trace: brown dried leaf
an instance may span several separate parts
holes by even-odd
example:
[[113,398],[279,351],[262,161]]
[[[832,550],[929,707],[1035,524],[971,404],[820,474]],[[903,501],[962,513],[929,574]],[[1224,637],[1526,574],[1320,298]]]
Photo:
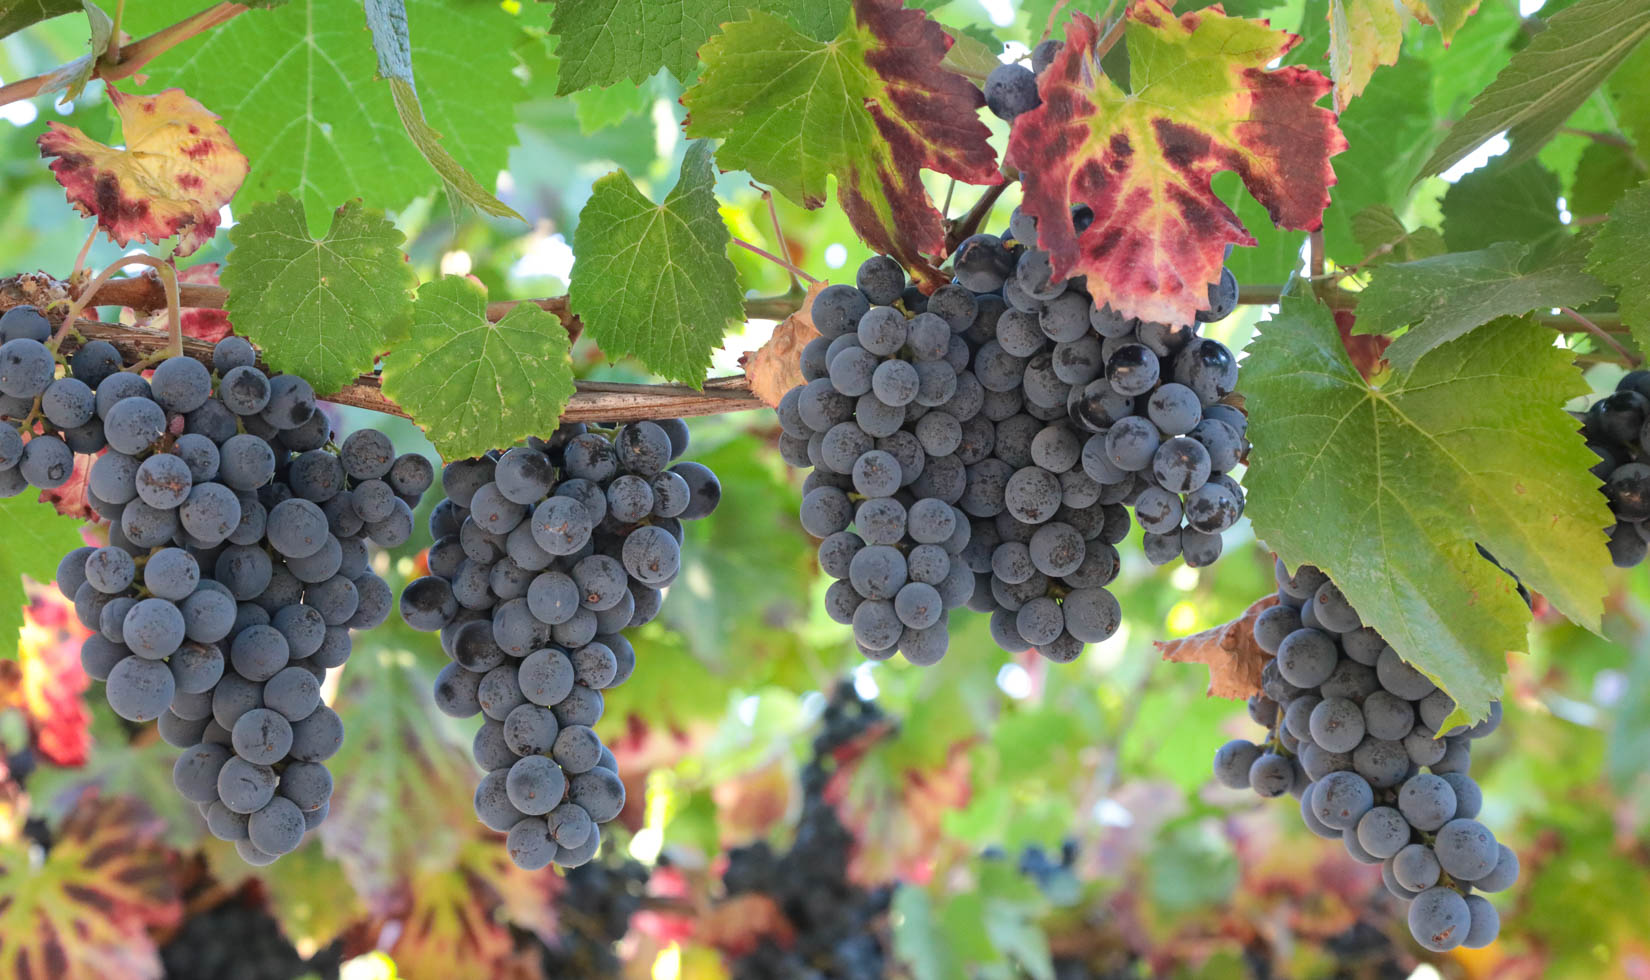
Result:
[[754,394],[769,407],[776,407],[786,392],[804,382],[799,361],[803,348],[820,335],[811,321],[811,308],[816,295],[830,283],[820,281],[811,285],[799,309],[776,327],[769,341],[756,351],[743,356],[740,361]]
[[1200,663],[1209,667],[1210,679],[1208,692],[1210,696],[1242,700],[1260,691],[1262,670],[1270,656],[1256,644],[1253,634],[1254,621],[1259,614],[1277,603],[1276,594],[1267,596],[1253,603],[1238,620],[1179,639],[1155,642],[1165,661],[1181,663]]

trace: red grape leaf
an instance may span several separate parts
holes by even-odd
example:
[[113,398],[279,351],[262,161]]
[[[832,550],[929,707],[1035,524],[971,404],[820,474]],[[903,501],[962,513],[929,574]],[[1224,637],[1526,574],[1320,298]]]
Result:
[[1200,663],[1208,666],[1210,678],[1207,695],[1232,699],[1244,699],[1260,691],[1262,670],[1270,656],[1256,644],[1253,634],[1254,621],[1259,614],[1277,603],[1276,595],[1270,595],[1252,604],[1239,619],[1186,637],[1155,644],[1166,661],[1180,663]]
[[91,717],[84,695],[90,683],[80,664],[80,645],[89,634],[55,589],[33,588],[30,605],[25,609],[25,627],[20,631],[17,681],[23,709],[32,731],[32,744],[41,757],[56,766],[77,767],[86,763],[91,740]]
[[[216,343],[230,335],[233,331],[226,311],[222,309],[196,308],[185,307],[181,314],[183,335],[210,343]],[[178,271],[178,282],[218,286],[220,263],[213,262],[200,264]]]
[[32,843],[26,838],[0,844],[0,935],[7,939],[0,951],[0,975],[26,980],[105,980],[116,977],[158,977],[164,972],[148,930],[173,927],[183,913],[175,879],[176,857],[158,842],[165,825],[130,797],[100,798],[96,790],[88,790],[71,807],[43,861],[30,854]]
[[[1021,169],[1025,210],[1039,220],[1039,245],[1051,253],[1054,272],[1059,277],[1086,275],[1094,301],[1131,318],[1189,324],[1197,311],[1208,307],[1207,285],[1218,281],[1227,244],[1257,244],[1235,214],[1214,194],[1209,182],[1218,171],[1233,170],[1279,228],[1318,230],[1334,177],[1328,158],[1347,148],[1333,113],[1314,104],[1331,89],[1327,77],[1301,66],[1265,69],[1301,40],[1258,21],[1226,16],[1217,6],[1175,16],[1164,0],[1136,0],[1127,11],[1125,28],[1132,92],[1121,91],[1099,68],[1099,28],[1091,18],[1074,12],[1064,47],[1039,82],[1043,105],[1016,118],[1007,158]],[[1093,208],[1094,222],[1079,236],[1067,214],[1077,202]]]
[[925,168],[974,184],[993,185],[1002,180],[986,126],[977,117],[984,98],[974,83],[942,66],[953,40],[921,9],[904,9],[901,0],[854,0],[854,20],[831,42],[813,40],[773,14],[752,10],[749,19],[729,23],[700,50],[706,66],[700,81],[681,98],[689,110],[687,136],[724,139],[716,158],[723,169],[743,169],[809,209],[824,203],[829,176],[837,177],[839,200],[857,234],[873,249],[892,256],[921,279],[936,286],[944,280],[933,266],[945,253],[944,218],[927,195],[920,175]]
[[176,256],[190,255],[212,238],[220,222],[220,209],[229,202],[248,174],[248,161],[214,114],[176,88],[150,96],[127,95],[110,86],[108,94],[122,122],[123,148],[114,148],[95,141],[75,127],[52,121],[37,141],[43,157],[55,159],[50,166],[70,201],[81,214],[96,217],[100,228],[122,247],[135,240],[157,243],[177,235]]

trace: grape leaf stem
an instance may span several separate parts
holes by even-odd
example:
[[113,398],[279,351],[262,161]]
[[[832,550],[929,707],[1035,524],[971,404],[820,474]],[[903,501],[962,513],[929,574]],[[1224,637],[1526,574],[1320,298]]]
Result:
[[1613,337],[1590,319],[1569,307],[1559,307],[1562,314],[1580,324],[1588,334],[1592,335],[1614,350],[1629,367],[1637,367],[1642,363],[1641,358],[1631,353]]
[[[110,56],[99,62],[94,69],[92,76],[110,82],[133,76],[158,55],[202,33],[222,25],[249,8],[240,4],[223,1],[122,48],[117,48],[119,38],[111,42]],[[0,86],[0,106],[36,96],[47,90],[56,70]]]

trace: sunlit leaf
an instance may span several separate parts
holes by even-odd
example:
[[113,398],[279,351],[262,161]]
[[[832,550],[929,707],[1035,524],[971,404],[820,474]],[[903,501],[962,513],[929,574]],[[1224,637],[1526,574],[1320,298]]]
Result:
[[731,239],[717,207],[711,143],[697,141],[686,151],[678,183],[661,205],[656,205],[620,170],[598,179],[580,217],[576,240],[577,254],[569,290],[570,309],[581,317],[588,335],[612,355],[628,354],[669,380],[700,386],[726,331],[745,319],[737,272],[725,254]]
[[176,255],[190,255],[212,238],[219,224],[221,208],[233,197],[248,174],[247,159],[214,114],[179,89],[170,89],[153,96],[132,96],[110,86],[108,95],[122,122],[122,148],[117,149],[91,140],[77,128],[53,121],[38,141],[43,158],[55,158],[50,166],[74,207],[84,215],[96,217],[100,228],[122,247],[135,240],[158,243],[177,235]]
[[1506,318],[1431,350],[1373,388],[1357,373],[1343,349],[1329,310],[1307,299],[1284,298],[1280,314],[1264,324],[1250,348],[1243,378],[1254,446],[1245,480],[1255,532],[1290,566],[1315,563],[1333,578],[1359,613],[1405,658],[1439,682],[1473,718],[1482,717],[1500,692],[1506,652],[1525,649],[1528,612],[1512,578],[1478,555],[1478,543],[1575,622],[1596,629],[1606,588],[1603,530],[1612,520],[1588,468],[1593,461],[1563,403],[1589,389],[1567,352],[1553,347],[1551,331],[1530,321]]
[[1329,0],[1327,13],[1331,34],[1330,56],[1331,76],[1334,81],[1333,101],[1337,111],[1343,111],[1367,86],[1377,67],[1396,63],[1402,43],[1403,19],[1392,0]]
[[301,203],[288,196],[249,209],[229,235],[233,248],[220,279],[229,290],[226,311],[276,370],[300,375],[322,395],[332,393],[373,367],[375,358],[405,336],[416,277],[400,249],[404,236],[379,212],[364,209],[357,200],[338,208],[324,238],[314,239],[309,232]]
[[[1281,228],[1318,229],[1334,178],[1328,159],[1346,146],[1330,111],[1314,105],[1330,89],[1327,78],[1302,66],[1264,67],[1296,45],[1298,38],[1255,21],[1227,17],[1216,8],[1175,16],[1161,0],[1145,0],[1128,7],[1126,34],[1132,90],[1125,92],[1104,75],[1096,61],[1101,29],[1083,13],[1073,13],[1065,46],[1039,82],[1043,105],[1015,119],[1008,158],[1022,167],[1026,211],[1039,219],[1039,245],[1050,252],[1056,276],[1086,275],[1095,303],[1141,319],[1185,324],[1208,305],[1207,285],[1218,280],[1226,245],[1253,245],[1255,240],[1209,186],[1215,173],[1233,169]],[[1094,222],[1079,235],[1071,226],[1069,207],[1084,202],[1095,212]]]
[[410,338],[385,361],[383,390],[412,416],[446,460],[476,456],[552,429],[574,391],[568,334],[558,318],[530,303],[519,304],[496,324],[486,319],[486,293],[470,280],[449,276],[421,285],[414,306]]
[[157,841],[161,826],[135,799],[104,797],[89,790],[77,800],[55,835],[53,847],[39,863],[30,855],[31,841],[0,843],[0,936],[6,937],[0,956],[6,976],[24,980],[108,980],[113,977],[158,980],[163,973],[157,950],[146,931],[174,926],[182,912],[174,875],[174,858]]
[[[29,602],[21,579],[25,575],[41,583],[52,582],[61,557],[82,544],[78,521],[57,514],[53,508],[24,495],[0,500],[0,525],[6,528],[6,546],[0,549],[0,637],[18,636],[23,624],[22,607]],[[8,659],[14,651],[3,651]]]

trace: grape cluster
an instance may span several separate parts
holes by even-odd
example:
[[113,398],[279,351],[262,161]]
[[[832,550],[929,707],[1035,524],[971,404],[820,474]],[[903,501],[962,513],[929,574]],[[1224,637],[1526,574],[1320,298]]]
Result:
[[[260,866],[293,849],[327,814],[333,780],[323,764],[342,744],[342,723],[319,695],[327,670],[343,665],[351,650],[350,629],[372,629],[385,620],[394,600],[390,589],[368,566],[368,543],[394,548],[410,538],[413,508],[434,478],[432,465],[419,454],[396,456],[388,437],[374,430],[358,430],[338,445],[308,383],[293,375],[268,376],[256,366],[253,346],[234,336],[214,348],[212,369],[184,356],[158,363],[149,379],[122,370],[118,351],[99,341],[80,348],[64,377],[52,378],[52,353],[33,335],[44,329],[18,307],[5,316],[31,333],[0,345],[0,390],[16,402],[6,414],[49,422],[24,445],[20,470],[40,443],[71,453],[100,453],[87,474],[87,502],[109,523],[107,546],[77,548],[62,559],[55,578],[83,625],[94,631],[81,648],[82,667],[101,682],[112,710],[131,722],[155,721],[163,741],[184,750],[173,769],[176,789],[197,806],[214,836],[234,842],[243,859]],[[17,428],[2,426],[0,439],[19,436]]]
[[477,816],[490,829],[506,833],[509,856],[521,868],[576,867],[592,859],[601,842],[600,826],[618,816],[626,796],[614,756],[592,729],[604,711],[602,691],[624,682],[635,668],[635,652],[622,631],[651,621],[680,569],[683,521],[707,517],[720,500],[721,486],[710,469],[696,462],[673,463],[688,447],[688,429],[681,420],[635,422],[612,430],[565,424],[546,440],[447,464],[442,474],[443,499],[430,515],[429,575],[409,583],[399,601],[404,620],[417,630],[439,631],[443,648],[452,660],[438,675],[434,694],[438,708],[454,718],[487,717],[473,740],[474,759],[486,771],[473,797]]
[[[800,522],[820,542],[818,563],[835,581],[826,592],[826,613],[852,627],[861,653],[881,661],[900,651],[913,664],[935,664],[948,648],[946,613],[962,605],[991,614],[991,635],[1006,652],[1034,649],[1055,662],[1068,662],[1118,629],[1121,609],[1110,591],[1133,506],[1149,560],[1158,565],[1183,555],[1192,566],[1210,565],[1221,553],[1221,534],[1242,515],[1243,491],[1229,473],[1245,456],[1246,417],[1223,400],[1236,388],[1237,363],[1224,344],[1197,336],[1195,326],[1139,322],[1096,307],[1081,281],[1053,280],[1047,254],[1020,243],[1036,234],[1018,210],[1005,236],[975,235],[963,242],[953,259],[956,281],[924,297],[891,259],[876,256],[859,267],[855,285],[835,284],[819,292],[810,311],[819,335],[801,352],[802,383],[778,404],[781,455],[796,467],[813,467],[805,483]],[[1212,291],[1211,319],[1225,316],[1236,303],[1236,286],[1229,276]]]
[[823,729],[813,742],[813,756],[803,769],[804,799],[794,842],[787,852],[779,854],[765,841],[731,849],[722,882],[728,895],[757,894],[769,896],[794,929],[795,942],[784,947],[768,937],[731,965],[732,980],[766,980],[777,977],[875,980],[886,975],[886,953],[878,938],[877,923],[888,910],[893,888],[866,889],[850,881],[847,874],[853,839],[824,795],[832,770],[832,753],[888,721],[874,703],[859,699],[851,682],[839,682],[826,705]]
[[649,869],[634,860],[609,860],[605,857],[570,870],[564,875],[565,885],[555,899],[559,935],[553,943],[540,943],[542,975],[557,980],[605,980],[622,974],[623,964],[613,948],[628,934],[633,916],[642,909],[650,876]]
[[1431,951],[1487,946],[1499,933],[1498,911],[1479,892],[1499,892],[1514,883],[1520,867],[1516,854],[1476,820],[1482,804],[1482,791],[1469,775],[1472,743],[1499,727],[1502,705],[1494,702],[1489,718],[1474,726],[1440,732],[1456,703],[1361,621],[1338,588],[1318,569],[1304,565],[1293,575],[1277,563],[1278,603],[1262,612],[1253,625],[1256,644],[1274,657],[1264,666],[1263,690],[1249,701],[1250,717],[1271,730],[1263,745],[1240,739],[1227,742],[1214,755],[1214,774],[1225,787],[1254,789],[1262,797],[1297,795],[1303,821],[1318,836],[1341,840],[1352,858],[1365,864],[1381,864],[1387,890],[1408,904],[1408,922],[1415,940]]
[[1591,471],[1604,482],[1603,491],[1618,522],[1609,529],[1609,549],[1615,566],[1629,569],[1643,562],[1650,547],[1650,371],[1638,370],[1627,373],[1618,383],[1616,391],[1592,404],[1583,417],[1583,431],[1589,447],[1601,460]]
[[251,891],[243,889],[233,897],[189,917],[171,939],[159,949],[167,980],[217,980],[231,976],[241,980],[298,980],[302,978],[338,978],[341,947],[336,943],[320,950],[306,960],[283,933],[279,922],[253,898]]

